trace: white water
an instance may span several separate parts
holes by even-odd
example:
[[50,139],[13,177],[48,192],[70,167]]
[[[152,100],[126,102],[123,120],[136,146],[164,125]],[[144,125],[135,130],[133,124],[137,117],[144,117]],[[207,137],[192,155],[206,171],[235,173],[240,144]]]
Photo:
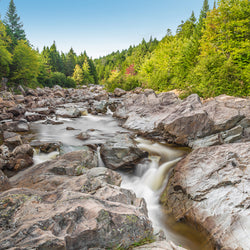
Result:
[[152,142],[141,138],[137,139],[139,149],[140,148],[146,150],[150,155],[147,161],[143,163],[137,165],[134,174],[127,174],[123,172],[120,172],[123,180],[121,186],[124,188],[132,190],[135,192],[137,197],[145,198],[147,205],[149,218],[151,219],[156,234],[161,230],[163,230],[165,234],[167,239],[173,241],[177,244],[185,244],[185,239],[180,236],[175,234],[170,230],[167,229],[165,221],[165,216],[162,210],[161,206],[159,202],[160,196],[167,182],[170,169],[179,161],[181,160],[181,156],[185,154],[185,151],[177,149],[172,148],[159,143]]

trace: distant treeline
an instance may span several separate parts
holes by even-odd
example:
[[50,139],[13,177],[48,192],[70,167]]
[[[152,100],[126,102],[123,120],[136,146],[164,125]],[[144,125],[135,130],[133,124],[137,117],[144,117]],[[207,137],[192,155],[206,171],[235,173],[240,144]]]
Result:
[[99,81],[105,85],[111,92],[114,88],[119,87],[128,90],[138,86],[145,88],[150,88],[160,91],[166,91],[176,89],[181,90],[183,96],[193,93],[197,93],[201,96],[206,97],[215,96],[221,94],[226,94],[240,96],[250,96],[250,49],[250,7],[249,0],[220,0],[217,7],[215,2],[211,11],[207,0],[204,0],[202,8],[198,19],[197,20],[193,12],[188,20],[184,21],[179,25],[175,35],[173,35],[169,29],[166,35],[159,43],[151,38],[149,42],[142,41],[142,43],[135,47],[131,47],[127,50],[110,54],[94,61],[97,71]]
[[106,56],[93,60],[87,56],[86,50],[78,56],[72,48],[68,53],[62,53],[57,50],[55,42],[49,47],[44,47],[41,53],[34,49],[26,38],[20,18],[17,14],[14,2],[10,0],[9,8],[3,21],[0,20],[0,81],[2,77],[8,78],[8,85],[14,87],[20,84],[28,87],[61,85],[63,87],[74,87],[91,83],[104,85],[111,92],[117,87],[129,90],[136,87],[151,88],[157,91],[165,91],[177,89],[185,96],[191,93],[197,93],[204,98],[221,94],[227,94],[237,96],[250,96],[250,28],[249,24],[250,8],[249,0],[221,0],[210,9],[208,1],[204,0],[200,14],[197,20],[193,12],[188,20],[184,21],[179,25],[175,35],[172,34],[171,30],[167,30],[165,37],[160,42],[152,38],[147,42],[143,39],[139,45],[130,47],[125,50],[114,52]]

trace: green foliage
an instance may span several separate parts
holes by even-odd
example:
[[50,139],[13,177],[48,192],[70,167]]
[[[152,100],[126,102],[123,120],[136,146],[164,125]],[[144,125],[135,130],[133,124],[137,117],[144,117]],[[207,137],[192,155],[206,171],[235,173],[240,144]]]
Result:
[[75,80],[70,77],[65,77],[67,76],[63,73],[59,72],[52,72],[49,79],[48,84],[49,87],[51,87],[55,85],[58,85],[62,87],[71,88],[75,88],[76,86]]
[[17,14],[16,9],[16,7],[13,0],[10,0],[10,1],[7,13],[6,12],[5,22],[7,30],[8,35],[10,36],[12,41],[10,45],[10,49],[13,50],[19,40],[26,40],[26,36],[24,31],[23,29],[23,25],[20,20],[20,18]]
[[199,61],[195,69],[190,76],[194,89],[204,97],[213,96],[224,93],[224,94],[244,96],[245,95],[250,95],[249,88],[250,83],[249,80],[250,45],[249,36],[249,24],[250,8],[248,0],[221,0],[217,9],[214,9],[208,13],[206,20],[200,47],[201,52],[199,56]]
[[39,57],[37,52],[27,45],[26,41],[22,40],[19,40],[14,50],[13,55],[13,61],[11,65],[11,81],[13,82],[27,85],[29,81],[31,81],[37,77],[39,72]]
[[9,41],[9,37],[8,37],[6,32],[6,28],[0,19],[0,79],[3,77],[7,77],[9,72],[9,66],[12,61],[12,57],[11,53],[7,49]]

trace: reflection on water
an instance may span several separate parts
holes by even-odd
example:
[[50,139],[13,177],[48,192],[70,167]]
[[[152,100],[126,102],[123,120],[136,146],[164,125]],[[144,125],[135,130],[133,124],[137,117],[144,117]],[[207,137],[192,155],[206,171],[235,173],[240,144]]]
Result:
[[[212,248],[206,245],[206,238],[199,233],[183,223],[178,223],[170,216],[165,214],[159,202],[159,198],[166,184],[168,178],[169,170],[180,160],[183,155],[187,154],[190,150],[186,148],[171,147],[166,145],[139,138],[137,138],[138,147],[150,153],[149,157],[137,165],[133,174],[129,173],[120,172],[122,176],[122,187],[133,190],[138,197],[142,197],[146,200],[150,219],[152,220],[155,231],[157,232],[162,229],[165,233],[168,240],[174,241],[176,245],[180,245],[188,249],[195,250],[211,250]],[[96,144],[98,145],[104,143],[107,139],[115,136],[120,133],[127,133],[128,131],[120,127],[118,121],[110,116],[97,116],[89,115],[74,119],[65,119],[61,118],[57,120],[63,122],[63,124],[54,125],[38,123],[32,123],[32,129],[36,136],[36,140],[47,141],[60,141],[64,152],[68,152],[80,149],[84,145]],[[34,156],[35,162],[38,163],[55,157],[59,152],[53,152],[48,155],[39,154]],[[83,142],[75,137],[81,132],[87,132],[91,137]],[[97,147],[99,166],[103,165],[99,152],[99,147]],[[75,130],[66,130],[67,126]]]

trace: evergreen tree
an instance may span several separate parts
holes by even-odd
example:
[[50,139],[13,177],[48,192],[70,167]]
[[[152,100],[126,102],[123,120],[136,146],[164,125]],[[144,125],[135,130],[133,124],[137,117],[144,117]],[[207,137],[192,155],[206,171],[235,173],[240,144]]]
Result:
[[73,79],[75,80],[76,84],[81,85],[83,82],[83,71],[79,64],[76,64],[73,75]]
[[13,0],[10,0],[10,1],[7,13],[6,12],[5,23],[7,28],[7,32],[8,34],[11,38],[12,42],[11,46],[11,50],[13,50],[19,40],[26,40],[26,36],[23,28],[23,24],[21,23],[20,18],[18,15],[16,11],[16,7]]
[[66,54],[64,63],[65,75],[67,76],[71,76],[73,75],[77,59],[76,61],[76,57],[77,58],[76,54],[73,49],[72,47],[69,52]]
[[6,32],[6,30],[5,26],[0,19],[0,79],[3,77],[7,77],[9,72],[9,66],[12,60],[12,56],[10,52],[9,52],[7,48],[9,44],[9,40],[10,40]]

